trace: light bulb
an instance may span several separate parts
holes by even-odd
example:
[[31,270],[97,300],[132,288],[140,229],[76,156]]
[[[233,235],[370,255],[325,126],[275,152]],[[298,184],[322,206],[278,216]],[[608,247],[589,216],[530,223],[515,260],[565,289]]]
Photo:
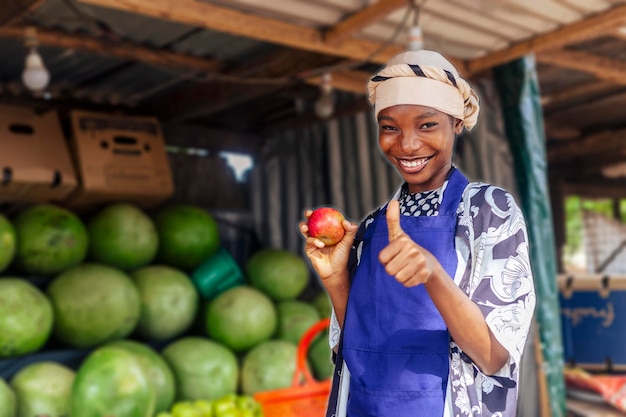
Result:
[[316,101],[314,105],[314,110],[317,116],[321,118],[328,118],[333,115],[334,109],[334,99],[332,86],[331,81],[331,75],[327,73],[322,76],[320,87],[320,96]]
[[30,90],[34,92],[40,92],[46,88],[50,79],[50,75],[43,62],[42,58],[36,48],[31,48],[27,56],[26,57],[24,70],[22,74],[22,80],[25,86]]
[[323,93],[318,99],[315,103],[314,108],[315,112],[319,118],[328,118],[333,115],[334,109],[334,99],[331,91],[328,93]]

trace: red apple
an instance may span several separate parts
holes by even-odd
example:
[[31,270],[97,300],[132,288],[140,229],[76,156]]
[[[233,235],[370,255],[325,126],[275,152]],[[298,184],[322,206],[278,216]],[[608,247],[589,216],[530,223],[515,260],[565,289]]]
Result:
[[337,244],[342,238],[345,232],[342,223],[344,217],[342,213],[331,207],[320,207],[313,211],[307,222],[309,231],[309,236],[316,238],[322,241],[325,245],[330,246]]

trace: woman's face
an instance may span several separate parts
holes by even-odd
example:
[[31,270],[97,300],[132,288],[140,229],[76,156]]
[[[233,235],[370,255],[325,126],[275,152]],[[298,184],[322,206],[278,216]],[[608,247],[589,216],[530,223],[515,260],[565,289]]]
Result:
[[462,127],[462,121],[429,107],[414,105],[397,105],[381,110],[378,116],[379,130],[379,145],[382,151],[391,163],[397,169],[408,184],[410,193],[431,190],[441,187],[451,167],[455,135],[461,133]]

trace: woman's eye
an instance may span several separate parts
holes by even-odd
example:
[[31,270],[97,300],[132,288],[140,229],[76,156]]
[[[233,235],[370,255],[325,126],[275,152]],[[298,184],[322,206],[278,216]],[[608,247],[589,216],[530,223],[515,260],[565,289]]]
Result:
[[434,122],[428,122],[421,125],[420,129],[426,129],[431,128],[437,126],[438,123]]
[[381,129],[384,130],[389,131],[393,131],[397,129],[393,126],[389,125],[381,125]]

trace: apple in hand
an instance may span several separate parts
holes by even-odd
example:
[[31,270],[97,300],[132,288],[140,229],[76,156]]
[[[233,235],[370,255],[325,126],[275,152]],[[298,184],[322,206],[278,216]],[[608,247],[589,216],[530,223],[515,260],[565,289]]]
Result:
[[325,245],[330,246],[337,244],[342,238],[345,232],[344,228],[342,224],[344,217],[342,213],[331,207],[321,207],[314,210],[308,219],[307,223],[309,232],[309,236],[316,238],[322,241]]

